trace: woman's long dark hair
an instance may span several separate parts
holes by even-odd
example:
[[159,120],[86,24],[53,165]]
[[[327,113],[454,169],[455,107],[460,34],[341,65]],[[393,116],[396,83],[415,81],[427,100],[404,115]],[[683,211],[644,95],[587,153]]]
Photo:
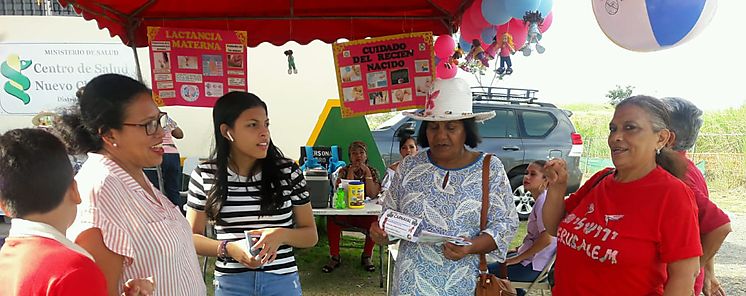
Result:
[[[213,120],[215,145],[211,153],[209,162],[216,165],[215,178],[215,184],[208,193],[205,208],[208,219],[219,222],[219,213],[228,196],[228,165],[230,157],[231,142],[222,135],[220,127],[223,124],[233,127],[237,118],[246,110],[251,108],[262,107],[267,115],[267,106],[260,98],[251,93],[233,91],[226,94],[218,99],[213,109]],[[262,211],[278,208],[283,202],[281,181],[282,173],[279,164],[285,158],[283,154],[273,143],[270,139],[266,158],[257,160],[249,172],[261,171],[261,180],[259,189],[261,196],[260,204]]]
[[[671,124],[671,118],[669,110],[666,104],[659,99],[649,96],[639,95],[624,99],[616,107],[617,110],[622,107],[628,105],[636,106],[646,111],[650,118],[653,131],[658,132],[663,129],[668,129]],[[669,148],[665,147],[660,150],[655,159],[657,164],[674,176],[680,179],[684,180],[687,169],[687,164],[681,155]]]

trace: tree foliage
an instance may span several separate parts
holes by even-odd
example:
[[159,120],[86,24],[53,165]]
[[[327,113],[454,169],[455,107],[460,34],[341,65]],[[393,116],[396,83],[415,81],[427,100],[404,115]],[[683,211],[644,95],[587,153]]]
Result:
[[613,89],[608,91],[606,96],[609,100],[609,103],[614,106],[626,98],[631,96],[635,87],[630,85],[627,85],[623,87],[619,85],[615,85],[617,86]]

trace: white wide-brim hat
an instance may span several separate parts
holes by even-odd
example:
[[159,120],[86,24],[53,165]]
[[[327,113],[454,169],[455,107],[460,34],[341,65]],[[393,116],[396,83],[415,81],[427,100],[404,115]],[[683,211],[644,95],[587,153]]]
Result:
[[452,78],[450,79],[436,79],[430,92],[426,100],[426,107],[423,111],[411,112],[403,112],[402,114],[408,117],[416,120],[429,121],[450,121],[474,118],[476,122],[482,122],[495,117],[495,111],[473,113],[472,93],[469,85],[465,80],[458,78]]

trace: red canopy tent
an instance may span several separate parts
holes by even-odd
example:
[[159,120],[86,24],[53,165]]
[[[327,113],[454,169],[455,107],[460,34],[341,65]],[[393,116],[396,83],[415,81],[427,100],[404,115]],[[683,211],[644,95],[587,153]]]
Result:
[[155,0],[58,0],[63,5],[70,5],[87,20],[96,20],[100,28],[107,28],[112,36],[119,36],[126,45],[140,47],[147,46],[147,27],[151,26],[229,30],[244,30],[248,32],[248,47],[254,47],[263,42],[280,45],[290,41],[306,44],[317,39],[328,43],[344,38],[351,40],[410,32],[431,31],[436,35],[455,32],[464,11],[474,0],[378,0],[374,1],[336,0],[280,0],[258,1],[217,0],[207,1]]

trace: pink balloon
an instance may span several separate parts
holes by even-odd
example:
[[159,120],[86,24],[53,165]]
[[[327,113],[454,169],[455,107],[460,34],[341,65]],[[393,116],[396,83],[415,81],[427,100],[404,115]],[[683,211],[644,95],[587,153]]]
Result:
[[548,29],[551,25],[553,20],[553,12],[550,12],[545,18],[543,22],[539,27],[539,31],[542,33],[543,33],[548,30]]
[[437,65],[436,66],[436,77],[438,78],[445,79],[449,79],[455,77],[457,73],[457,69],[458,69],[455,65],[451,65],[451,67],[450,68],[445,66],[445,60],[443,60]]
[[469,14],[464,13],[470,18],[472,23],[477,27],[483,28],[487,27],[491,25],[483,16],[481,7],[482,5],[482,0],[477,0],[473,2],[471,7],[466,10],[468,11],[470,10]]
[[445,34],[437,37],[437,38],[434,44],[434,50],[436,56],[442,59],[446,59],[452,55],[455,50],[456,44],[454,40],[450,35]]
[[523,46],[526,40],[528,31],[528,26],[521,20],[514,18],[505,24],[498,26],[497,31],[497,38],[502,38],[502,36],[506,31],[512,35],[516,51]]

